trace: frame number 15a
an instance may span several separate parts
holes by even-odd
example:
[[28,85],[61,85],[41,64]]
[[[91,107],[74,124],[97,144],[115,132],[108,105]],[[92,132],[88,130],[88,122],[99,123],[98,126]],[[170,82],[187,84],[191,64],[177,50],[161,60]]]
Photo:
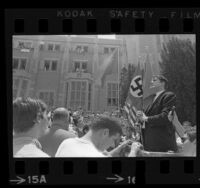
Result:
[[28,176],[27,179],[29,184],[38,184],[47,183],[45,176],[46,175],[37,176],[39,175],[35,175],[31,176]]

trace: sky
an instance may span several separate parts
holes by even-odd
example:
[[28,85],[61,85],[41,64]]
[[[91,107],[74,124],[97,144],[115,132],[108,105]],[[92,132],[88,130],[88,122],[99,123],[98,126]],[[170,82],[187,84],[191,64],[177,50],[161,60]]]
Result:
[[115,35],[98,35],[98,38],[113,39],[115,39]]
[[[111,34],[113,35],[98,35],[98,38],[111,39],[116,39],[115,35],[116,36],[117,35]],[[69,36],[74,37],[78,36],[80,35],[71,35]],[[91,35],[85,35],[87,37]],[[68,36],[67,34],[66,36]],[[83,36],[82,34],[81,36]]]

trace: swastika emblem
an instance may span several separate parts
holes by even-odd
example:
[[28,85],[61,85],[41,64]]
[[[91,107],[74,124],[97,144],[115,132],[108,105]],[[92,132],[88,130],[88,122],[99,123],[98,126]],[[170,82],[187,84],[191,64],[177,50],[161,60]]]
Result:
[[141,76],[137,75],[139,76],[134,77],[131,83],[130,90],[131,95],[138,98],[141,97],[142,97],[143,93],[142,86],[142,80]]

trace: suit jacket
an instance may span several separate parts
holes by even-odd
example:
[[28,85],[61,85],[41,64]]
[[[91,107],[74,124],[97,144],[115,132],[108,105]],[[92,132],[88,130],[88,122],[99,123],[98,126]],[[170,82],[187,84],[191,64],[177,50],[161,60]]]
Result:
[[172,107],[175,106],[176,98],[175,94],[171,92],[164,91],[156,98],[154,102],[153,102],[148,106],[147,107],[145,111],[146,116],[148,116],[148,120],[145,124],[145,129],[143,129],[143,131],[144,149],[148,151],[162,152],[173,151],[177,151],[177,147],[175,133],[175,129],[173,125],[168,119],[168,114]]
[[59,146],[65,139],[77,137],[75,134],[69,131],[63,129],[61,126],[52,124],[52,126],[47,134],[41,138],[39,140],[42,146],[42,150],[46,153],[52,157],[55,157],[55,154]]

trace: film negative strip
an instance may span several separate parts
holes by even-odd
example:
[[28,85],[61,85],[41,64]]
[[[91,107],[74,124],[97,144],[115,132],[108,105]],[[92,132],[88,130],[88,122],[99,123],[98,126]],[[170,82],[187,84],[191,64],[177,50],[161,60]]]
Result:
[[[134,51],[133,55],[129,55],[127,61],[131,61],[135,58],[134,54],[140,54],[141,43],[136,39],[128,38],[124,40],[119,36],[140,36],[144,44],[142,46],[155,44],[149,47],[151,53],[159,53],[159,51],[153,51],[159,41],[156,40],[145,43],[145,40],[141,36],[148,36],[157,39],[164,41],[168,41],[171,39],[164,36],[175,35],[181,40],[182,35],[184,39],[194,40],[196,63],[200,59],[199,52],[200,37],[199,33],[200,29],[200,8],[160,8],[130,8],[122,9],[118,8],[96,9],[92,8],[84,9],[61,9],[9,9],[5,10],[5,33],[6,65],[6,79],[11,83],[7,89],[7,104],[12,106],[13,98],[24,94],[25,90],[17,90],[17,84],[26,87],[27,83],[23,82],[18,83],[13,79],[13,75],[17,78],[28,80],[33,76],[36,81],[30,82],[29,88],[32,96],[48,98],[47,102],[51,101],[51,94],[48,94],[52,85],[59,84],[54,81],[57,75],[52,75],[46,78],[52,80],[47,82],[42,81],[44,73],[37,73],[42,67],[47,71],[52,72],[57,69],[56,59],[64,63],[70,54],[64,50],[72,47],[72,54],[74,49],[73,46],[67,46],[69,41],[79,44],[93,45],[92,49],[99,45],[109,46],[109,48],[104,48],[98,57],[94,55],[93,64],[103,53],[107,53],[114,46],[119,45],[116,41],[106,42],[106,39],[98,39],[98,35],[115,35],[119,41],[136,41],[136,46],[130,46]],[[9,162],[9,184],[14,185],[74,185],[121,184],[125,185],[140,184],[200,184],[199,135],[199,128],[196,126],[197,133],[196,156],[169,156],[163,155],[131,157],[64,157],[13,157],[14,150],[13,142],[14,138],[13,133],[12,109],[8,114],[8,124],[9,146],[8,150]],[[83,71],[90,66],[85,64],[93,52],[83,47],[79,52],[84,54],[75,56],[77,60],[74,64],[75,68],[81,68],[83,72],[74,73],[75,75],[74,81],[81,80],[92,80],[95,75],[91,76]],[[69,80],[73,78],[73,69],[71,72],[64,71],[72,68],[64,66],[59,69],[64,74],[68,74],[62,78],[60,77],[64,89],[59,90],[57,94],[53,97],[54,102],[59,98],[57,103],[66,107],[73,107],[72,98],[68,97],[69,101],[66,103],[66,97],[61,93],[69,87],[65,83],[65,79]],[[89,111],[99,111],[98,107],[102,109],[101,104],[96,102],[106,90],[99,91],[99,95],[94,96],[91,109]],[[37,63],[47,60],[41,68]],[[59,43],[66,45],[64,48],[54,45]],[[60,59],[60,49],[66,52]],[[30,62],[34,62],[32,68],[26,68]],[[47,49],[42,55],[39,51],[46,47]],[[89,109],[89,95],[88,93],[87,108]],[[196,116],[196,124],[198,124],[198,116]],[[122,55],[128,52],[120,51]],[[196,91],[198,85],[197,83],[194,89]],[[89,82],[87,82],[87,88],[89,89]],[[34,87],[39,90],[34,92]],[[73,61],[71,58],[66,61]],[[37,85],[39,81],[42,85]],[[110,100],[111,104],[115,100]],[[119,42],[122,46],[125,44]],[[79,61],[82,57],[83,61]],[[132,54],[130,50],[128,53]]]

